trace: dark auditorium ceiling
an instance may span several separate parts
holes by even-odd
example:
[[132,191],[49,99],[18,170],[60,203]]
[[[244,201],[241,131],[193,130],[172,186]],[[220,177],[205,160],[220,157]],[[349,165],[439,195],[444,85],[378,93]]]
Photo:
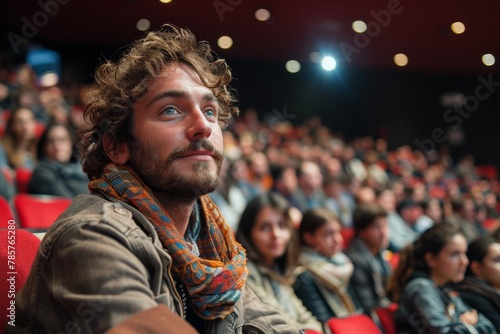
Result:
[[[37,42],[105,45],[116,49],[143,35],[136,27],[136,21],[145,18],[151,22],[151,29],[157,29],[162,23],[170,22],[182,27],[188,27],[200,37],[215,44],[219,36],[228,35],[234,40],[234,46],[227,51],[214,47],[220,55],[226,58],[286,62],[289,58],[310,63],[310,52],[334,52],[340,66],[389,69],[394,67],[393,56],[397,53],[405,53],[409,58],[407,70],[428,72],[459,73],[500,72],[500,0],[357,0],[268,1],[262,0],[175,0],[166,4],[156,0],[63,0],[3,1],[0,13],[0,24],[2,35],[2,46],[9,45],[7,36],[10,32]],[[369,32],[357,37],[350,24],[356,20],[362,20],[369,24]],[[258,8],[267,8],[271,14],[271,19],[265,23],[255,19],[254,13]],[[449,26],[456,21],[464,22],[466,29],[461,35],[453,34]],[[487,68],[481,61],[482,54],[492,53],[496,58],[496,64]],[[35,36],[26,36],[26,22],[38,25]],[[51,7],[57,2],[57,8],[47,15],[40,6],[44,3]],[[347,58],[342,49],[351,51]]]

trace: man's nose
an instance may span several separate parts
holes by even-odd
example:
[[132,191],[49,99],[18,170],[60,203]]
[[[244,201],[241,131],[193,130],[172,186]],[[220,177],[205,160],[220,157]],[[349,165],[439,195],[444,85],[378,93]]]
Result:
[[192,111],[191,116],[188,121],[190,123],[187,131],[187,135],[190,140],[198,140],[209,137],[212,131],[212,124],[206,117],[204,113],[201,110],[197,109]]

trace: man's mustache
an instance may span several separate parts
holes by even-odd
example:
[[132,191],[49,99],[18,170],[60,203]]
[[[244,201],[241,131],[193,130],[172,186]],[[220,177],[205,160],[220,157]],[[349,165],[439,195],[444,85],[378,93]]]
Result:
[[224,158],[223,152],[215,147],[211,142],[206,139],[202,139],[194,142],[191,142],[188,146],[176,148],[168,157],[168,161],[172,161],[176,159],[180,158],[192,152],[203,150],[207,151],[212,153],[215,160],[218,161],[222,161]]

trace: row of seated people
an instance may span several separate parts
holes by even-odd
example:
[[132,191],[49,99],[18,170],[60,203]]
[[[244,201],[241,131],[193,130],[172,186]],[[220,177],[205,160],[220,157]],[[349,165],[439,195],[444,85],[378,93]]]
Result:
[[[390,334],[403,331],[416,333],[452,330],[458,333],[468,333],[466,328],[474,327],[478,333],[494,333],[500,329],[500,300],[497,262],[500,255],[500,233],[476,239],[468,245],[464,235],[457,226],[447,223],[437,224],[427,230],[413,243],[407,246],[401,253],[401,262],[391,264],[383,253],[388,244],[388,233],[387,214],[380,205],[372,204],[359,205],[354,218],[354,237],[345,244],[340,221],[334,213],[324,208],[313,209],[305,212],[298,227],[294,225],[290,216],[290,205],[283,197],[273,192],[253,198],[242,214],[236,235],[237,239],[247,250],[249,275],[247,283],[261,301],[280,309],[289,319],[312,333],[328,331],[335,333],[349,333],[348,326],[366,333],[383,333]],[[355,324],[347,325],[350,318]]]
[[[43,236],[39,234],[34,234],[30,231],[25,229],[11,228],[0,229],[0,240],[12,240],[17,250],[15,261],[10,262],[15,264],[15,273],[10,280],[2,280],[0,287],[0,293],[8,297],[0,299],[0,309],[7,311],[7,315],[2,313],[2,319],[0,322],[0,328],[4,328],[7,323],[14,323],[15,319],[14,310],[9,301],[13,299],[11,281],[15,281],[15,292],[17,292],[25,283],[30,271]],[[134,327],[136,331],[147,332],[164,332],[165,328],[169,328],[169,333],[177,333],[178,330],[186,334],[196,333],[188,326],[182,326],[183,321],[170,311],[164,305],[161,312],[156,308],[140,313],[124,323],[108,332],[108,334],[120,334]],[[355,315],[341,318],[333,318],[326,324],[332,334],[341,333],[352,333],[379,334],[381,333],[373,320],[369,317],[362,315]],[[8,247],[9,242],[0,244],[0,269],[3,272],[11,272],[14,270],[8,268],[10,251]],[[386,317],[381,319],[388,321],[386,325],[389,330],[391,329],[392,313],[388,313]],[[152,323],[148,321],[151,317],[164,319],[164,322],[156,322]],[[314,334],[319,332],[312,330],[306,330],[306,334]],[[393,334],[391,332],[386,331],[386,334]],[[169,317],[164,317],[167,313]],[[380,313],[384,317],[384,313]],[[389,312],[393,311],[388,309]]]
[[379,205],[370,203],[361,205],[356,209],[354,217],[354,236],[344,253],[340,221],[330,210],[318,208],[305,212],[297,231],[289,216],[289,204],[279,195],[270,193],[253,198],[242,214],[236,235],[238,240],[247,251],[249,274],[247,285],[253,289],[261,300],[278,308],[293,321],[306,328],[322,331],[329,326],[331,319],[348,317],[360,314],[368,315],[386,331],[388,325],[383,316],[389,314],[393,327],[400,332],[415,333],[448,332],[467,333],[471,327],[479,333],[494,333],[500,329],[500,301],[497,260],[500,255],[500,242],[497,231],[495,236],[481,237],[471,241],[469,252],[467,239],[459,226],[446,222],[433,225],[400,252],[398,264],[392,267],[383,254],[388,244],[389,231],[386,211]]
[[39,138],[34,137],[33,125],[27,125],[34,122],[32,112],[27,109],[18,109],[19,111],[12,114],[13,121],[7,124],[22,123],[18,126],[11,125],[0,142],[0,168],[2,172],[0,176],[0,194],[9,199],[16,193],[22,193],[43,194],[71,198],[81,193],[88,193],[88,180],[77,157],[76,138],[71,128],[64,124],[56,123],[48,124]]
[[[365,200],[363,193],[372,192],[370,196],[380,202],[388,211],[391,230],[398,232],[391,234],[390,249],[396,251],[406,243],[416,237],[429,223],[443,220],[444,215],[456,215],[452,219],[473,222],[465,225],[469,239],[486,232],[481,229],[483,220],[494,224],[499,216],[497,196],[494,181],[470,179],[464,185],[451,180],[456,177],[457,171],[446,171],[442,165],[434,165],[421,172],[424,180],[430,179],[428,186],[422,181],[411,184],[411,179],[403,175],[388,187],[375,179],[387,179],[389,175],[396,176],[399,165],[408,166],[402,163],[383,171],[379,165],[390,165],[390,152],[383,148],[378,149],[379,157],[374,160],[373,154],[361,149],[357,154],[366,158],[358,159],[352,152],[352,147],[344,146],[339,154],[350,155],[343,159],[323,156],[326,152],[317,157],[311,156],[298,159],[284,146],[281,151],[265,150],[261,152],[256,149],[261,143],[253,141],[256,150],[246,155],[240,154],[240,159],[231,159],[235,151],[245,152],[245,144],[242,138],[248,135],[244,131],[239,140],[234,138],[242,123],[238,123],[224,133],[230,148],[225,152],[227,157],[219,188],[210,195],[222,211],[228,223],[234,229],[244,206],[250,197],[260,192],[273,190],[285,196],[293,206],[302,211],[315,206],[324,206],[337,213],[347,227],[352,224],[352,216],[357,200]],[[88,193],[88,178],[83,172],[76,153],[74,132],[69,126],[57,123],[49,124],[39,139],[34,132],[35,119],[33,112],[27,108],[19,108],[12,112],[7,122],[6,131],[0,143],[0,166],[4,175],[0,176],[0,192],[4,197],[11,198],[14,192],[27,192],[72,198],[81,193]],[[295,164],[279,164],[288,153],[290,161],[300,161]],[[14,187],[2,187],[2,176],[10,180]],[[302,157],[309,150],[303,146],[297,154]],[[404,148],[397,155],[407,156],[409,152]],[[348,181],[341,179],[346,175],[354,176]],[[360,188],[360,175],[364,175],[363,184]],[[462,174],[471,173],[471,165]],[[425,166],[425,160],[414,164]],[[426,206],[416,214],[420,205]],[[310,151],[316,152],[313,142]],[[331,138],[329,134],[324,134],[326,139]],[[443,177],[444,170],[448,177]],[[412,201],[405,201],[408,196]],[[402,192],[412,192],[406,195]]]
[[[63,124],[49,123],[38,140],[37,138],[36,160],[32,159],[29,151],[16,151],[9,149],[9,138],[14,138],[6,134],[0,144],[0,195],[3,206],[2,216],[9,214],[17,218],[18,226],[27,228],[46,229],[69,204],[69,203],[77,194],[88,193],[88,179],[82,168],[76,156],[75,140],[69,127]],[[28,111],[12,114],[17,123],[23,117],[27,117],[32,113]],[[33,132],[31,130],[21,127],[20,133]],[[18,165],[12,163],[17,159],[25,162]],[[7,220],[3,219],[0,226],[6,225]],[[34,195],[44,195],[38,197]],[[19,152],[25,152],[18,155]],[[11,133],[19,133],[15,131]]]

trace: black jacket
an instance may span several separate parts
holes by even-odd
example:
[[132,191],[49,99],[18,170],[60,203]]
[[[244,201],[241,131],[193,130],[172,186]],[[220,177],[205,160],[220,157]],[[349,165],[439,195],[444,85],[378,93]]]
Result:
[[461,283],[454,285],[454,287],[459,293],[461,298],[468,304],[489,319],[495,327],[497,332],[500,333],[500,293],[493,288],[493,287],[477,277],[471,275],[466,277]]

